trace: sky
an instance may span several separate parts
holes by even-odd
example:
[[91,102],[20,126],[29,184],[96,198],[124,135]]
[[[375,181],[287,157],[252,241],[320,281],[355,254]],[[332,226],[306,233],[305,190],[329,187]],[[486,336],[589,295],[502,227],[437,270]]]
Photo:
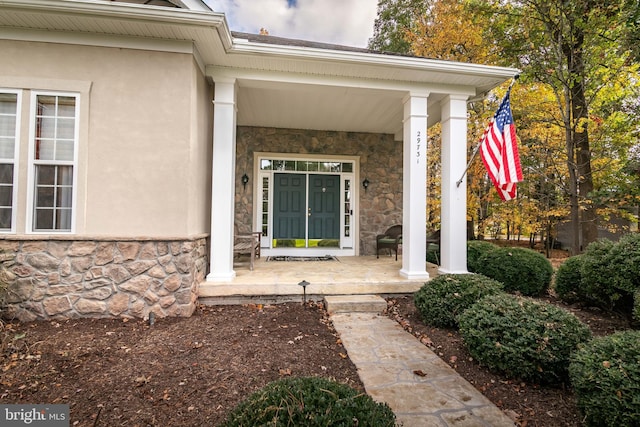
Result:
[[275,36],[364,48],[373,34],[373,27],[377,12],[377,0],[204,0],[215,11],[224,13],[232,31],[237,31],[258,34],[262,27],[271,35]]

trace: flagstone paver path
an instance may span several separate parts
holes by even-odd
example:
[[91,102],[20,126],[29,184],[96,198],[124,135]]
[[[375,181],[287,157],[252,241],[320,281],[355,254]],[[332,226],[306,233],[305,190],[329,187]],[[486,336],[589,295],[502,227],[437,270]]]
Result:
[[385,316],[369,312],[340,312],[329,315],[351,360],[356,366],[367,393],[376,400],[386,402],[392,409],[404,427],[490,427],[514,426],[513,422],[491,402],[436,355],[395,322]]

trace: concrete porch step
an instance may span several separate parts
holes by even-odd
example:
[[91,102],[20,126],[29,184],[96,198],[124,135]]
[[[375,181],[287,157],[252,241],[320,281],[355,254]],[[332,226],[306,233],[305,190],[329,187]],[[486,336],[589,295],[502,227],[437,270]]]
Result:
[[330,295],[324,297],[325,306],[329,314],[340,313],[367,312],[365,313],[381,313],[388,307],[385,299],[377,295]]

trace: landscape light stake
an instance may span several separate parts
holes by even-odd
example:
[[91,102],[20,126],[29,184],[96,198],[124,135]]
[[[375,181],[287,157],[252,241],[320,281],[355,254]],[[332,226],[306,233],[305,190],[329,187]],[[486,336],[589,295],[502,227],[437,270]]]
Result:
[[298,285],[303,287],[303,305],[307,304],[306,303],[306,285],[307,287],[310,283],[305,280],[302,280],[302,281],[298,283]]

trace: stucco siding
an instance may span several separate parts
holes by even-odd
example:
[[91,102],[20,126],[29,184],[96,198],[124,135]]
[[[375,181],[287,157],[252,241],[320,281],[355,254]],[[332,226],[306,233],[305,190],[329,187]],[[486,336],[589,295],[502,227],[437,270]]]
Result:
[[[0,87],[14,86],[23,90],[23,98],[28,99],[29,90],[55,90],[80,91],[80,136],[78,154],[78,181],[76,234],[121,237],[152,236],[156,237],[185,236],[206,232],[209,202],[206,198],[208,173],[205,160],[210,131],[210,90],[191,54],[138,50],[2,40],[0,46],[4,56],[12,60],[0,62]],[[19,190],[17,234],[25,232],[26,200],[26,167],[29,132],[29,110],[23,112],[22,123]],[[77,88],[87,88],[86,93]]]

